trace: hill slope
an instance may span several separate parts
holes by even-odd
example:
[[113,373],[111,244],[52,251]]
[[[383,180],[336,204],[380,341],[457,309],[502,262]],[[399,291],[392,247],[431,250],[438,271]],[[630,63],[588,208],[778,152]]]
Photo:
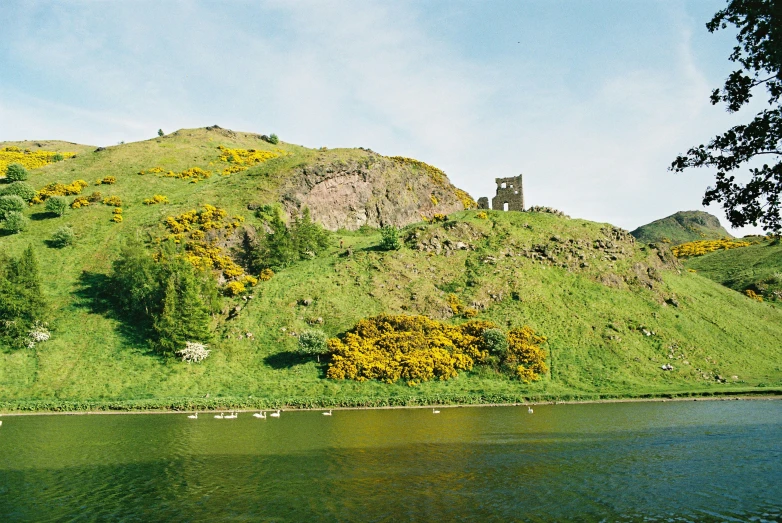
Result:
[[636,239],[645,243],[652,243],[666,241],[676,245],[692,241],[710,239],[733,238],[722,226],[716,216],[700,211],[680,211],[670,216],[639,227],[631,232]]
[[686,267],[697,270],[699,274],[739,292],[750,290],[768,299],[778,302],[782,301],[782,244],[778,241],[767,241],[737,249],[722,250],[689,259],[684,262]]
[[[211,203],[245,219],[243,227],[264,227],[246,205],[280,200],[293,208],[304,202],[286,199],[336,172],[356,172],[353,167],[313,172],[313,165],[342,163],[359,167],[374,154],[360,150],[315,151],[287,144],[276,146],[287,154],[225,177],[218,174],[197,183],[153,173],[136,174],[157,165],[179,171],[198,165],[217,171],[226,165],[215,158],[218,145],[276,151],[253,135],[212,129],[183,131],[174,136],[92,152],[33,171],[30,180],[34,185],[115,176],[117,182],[94,188],[123,199],[124,221],[113,223],[111,207],[98,204],[68,211],[62,219],[49,216],[37,205],[24,212],[34,219],[26,232],[0,237],[1,250],[16,256],[30,243],[38,253],[46,295],[54,305],[53,338],[30,349],[0,351],[0,398],[10,409],[32,399],[36,408],[56,407],[87,408],[91,402],[139,407],[165,405],[317,405],[405,403],[412,401],[511,401],[525,397],[556,398],[706,392],[782,386],[782,351],[777,341],[782,335],[782,311],[733,292],[697,274],[683,272],[667,250],[637,244],[629,234],[612,226],[540,213],[447,211],[448,206],[462,207],[457,191],[433,182],[425,167],[406,161],[376,158],[402,184],[422,188],[417,213],[451,212],[444,223],[412,223],[403,230],[404,247],[397,251],[379,251],[380,233],[377,229],[340,230],[326,255],[293,264],[252,289],[252,299],[226,298],[224,312],[213,319],[217,334],[208,360],[195,366],[155,357],[135,327],[106,300],[111,264],[125,235],[149,239],[161,234],[165,217]],[[460,374],[459,378],[416,385],[324,380],[324,365],[295,354],[296,334],[314,324],[333,337],[365,317],[379,313],[422,314],[452,322],[466,321],[453,313],[466,307],[505,328],[527,324],[546,337],[551,371],[543,380],[526,385],[484,367]],[[71,224],[77,232],[77,243],[64,249],[51,249],[45,241],[63,224]],[[398,211],[390,197],[375,215],[413,218],[413,211]],[[141,200],[158,193],[169,197],[170,205],[142,205]],[[674,370],[660,369],[669,362]]]

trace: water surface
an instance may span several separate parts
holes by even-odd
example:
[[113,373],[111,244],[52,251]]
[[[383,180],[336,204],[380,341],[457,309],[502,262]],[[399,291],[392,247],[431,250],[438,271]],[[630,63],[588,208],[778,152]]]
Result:
[[782,401],[701,401],[537,406],[531,415],[525,407],[442,408],[439,415],[427,409],[335,411],[330,418],[317,412],[283,412],[279,419],[258,420],[245,413],[235,420],[216,420],[209,414],[192,421],[183,414],[4,417],[0,433],[0,521],[566,521],[782,521]]

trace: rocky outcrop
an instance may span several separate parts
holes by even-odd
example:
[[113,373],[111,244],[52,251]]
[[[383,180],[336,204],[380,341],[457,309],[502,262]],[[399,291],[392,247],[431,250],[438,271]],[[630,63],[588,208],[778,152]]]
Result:
[[289,214],[300,212],[305,207],[309,208],[314,219],[330,230],[344,229],[355,230],[362,226],[381,227],[386,225],[403,226],[437,214],[448,214],[474,204],[469,196],[452,185],[445,176],[432,176],[431,167],[421,168],[420,163],[416,164],[385,157],[365,150],[363,155],[354,156],[346,160],[339,158],[337,154],[324,154],[314,162],[297,167],[283,188],[281,196],[284,207]]

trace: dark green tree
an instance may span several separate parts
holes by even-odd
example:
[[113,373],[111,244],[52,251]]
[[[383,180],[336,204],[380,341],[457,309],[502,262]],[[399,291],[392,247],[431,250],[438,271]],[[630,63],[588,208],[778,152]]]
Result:
[[50,213],[60,217],[64,215],[68,206],[66,198],[62,196],[52,196],[46,200],[45,210]]
[[184,347],[187,341],[205,342],[211,339],[209,308],[203,294],[204,285],[190,263],[180,259],[176,259],[168,262],[167,270],[168,274],[163,294],[163,299],[161,311],[154,319],[154,327],[156,335],[158,351],[166,355],[173,355]]
[[275,269],[280,269],[288,266],[298,259],[298,254],[290,231],[280,215],[276,214],[268,223],[272,231],[266,235],[262,248],[264,265]]
[[399,229],[392,225],[386,225],[381,228],[381,239],[380,248],[383,250],[397,250],[401,247],[401,243],[399,239]]
[[305,207],[301,215],[293,218],[290,230],[290,235],[299,259],[307,259],[319,255],[328,248],[330,242],[328,232],[321,226],[317,223],[312,221],[309,208]]
[[28,179],[29,173],[26,168],[22,165],[18,163],[12,163],[7,166],[6,171],[6,178],[8,182],[24,181]]
[[41,279],[37,261],[32,245],[28,247],[18,259],[0,258],[0,340],[3,344],[17,348],[24,346],[24,341],[29,331],[36,323],[45,321],[48,309],[41,288]]
[[[732,26],[738,28],[737,43],[728,59],[740,66],[728,76],[722,89],[715,89],[710,97],[711,104],[725,103],[729,112],[739,111],[759,90],[766,89],[768,107],[756,115],[749,123],[735,126],[713,139],[707,144],[694,147],[675,159],[670,169],[676,172],[692,167],[711,167],[717,170],[715,186],[708,187],[703,200],[704,205],[716,202],[721,203],[731,224],[736,227],[760,223],[765,230],[779,234],[782,229],[780,214],[780,197],[782,191],[782,107],[780,103],[782,95],[782,2],[775,0],[729,0],[727,7],[719,11],[706,25],[709,33]],[[745,183],[736,179],[735,172],[752,161],[768,158],[762,166],[748,168],[749,177]]]

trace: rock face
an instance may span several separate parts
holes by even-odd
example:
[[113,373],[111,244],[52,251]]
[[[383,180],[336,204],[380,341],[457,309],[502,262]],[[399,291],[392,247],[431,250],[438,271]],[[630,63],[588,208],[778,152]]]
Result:
[[387,225],[403,226],[437,214],[446,214],[475,206],[475,202],[465,193],[452,185],[442,171],[415,161],[398,158],[389,158],[367,151],[365,155],[344,160],[327,154],[314,162],[298,167],[282,189],[282,201],[288,214],[300,212],[305,207],[309,208],[314,219],[330,230],[345,229],[354,230],[364,225],[379,227]]

